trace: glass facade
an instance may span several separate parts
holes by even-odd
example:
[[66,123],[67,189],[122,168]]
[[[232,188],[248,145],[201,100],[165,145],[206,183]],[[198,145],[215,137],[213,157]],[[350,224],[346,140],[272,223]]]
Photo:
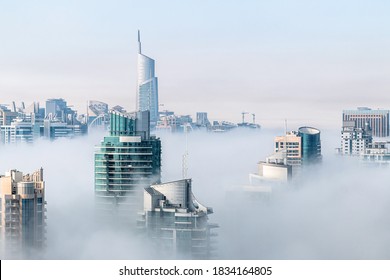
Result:
[[137,67],[137,110],[142,111],[148,110],[150,113],[150,122],[152,126],[156,126],[159,117],[158,112],[158,80],[155,76],[155,61],[151,58],[141,53],[140,33],[138,33],[138,39],[139,47]]
[[302,146],[302,163],[305,164],[315,163],[321,161],[322,156],[321,155],[321,150],[320,131],[317,129],[310,127],[301,127],[298,131],[300,138],[301,136]]
[[[113,214],[117,216],[128,216],[136,217],[137,213],[143,206],[143,202],[142,197],[144,188],[156,183],[160,183],[161,171],[161,143],[160,139],[149,135],[148,131],[138,130],[144,128],[139,123],[138,115],[126,114],[111,112],[111,121],[110,136],[105,137],[95,154],[95,198],[97,207],[101,214],[110,216]],[[149,120],[146,119],[148,125],[146,129],[149,129]]]

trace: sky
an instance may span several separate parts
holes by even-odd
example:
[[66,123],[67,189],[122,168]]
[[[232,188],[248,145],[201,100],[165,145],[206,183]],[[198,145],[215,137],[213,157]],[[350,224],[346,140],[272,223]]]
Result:
[[85,113],[87,100],[100,100],[112,106],[119,104],[130,111],[135,109],[137,41],[137,30],[141,29],[142,51],[156,60],[156,74],[159,80],[160,110],[172,110],[179,114],[191,114],[195,117],[196,111],[207,111],[210,119],[240,122],[242,111],[256,113],[256,121],[265,127],[283,127],[285,118],[294,127],[309,125],[322,129],[341,127],[341,110],[364,106],[390,109],[390,80],[387,75],[390,71],[389,2],[384,0],[360,1],[345,0],[311,1],[307,0],[243,1],[218,0],[214,1],[129,1],[125,0],[101,1],[51,1],[47,0],[27,1],[0,1],[0,104],[40,101],[42,103],[49,98],[64,98],[81,113]]

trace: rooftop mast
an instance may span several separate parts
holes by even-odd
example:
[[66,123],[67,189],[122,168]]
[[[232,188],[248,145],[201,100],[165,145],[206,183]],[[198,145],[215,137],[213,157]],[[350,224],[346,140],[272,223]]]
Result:
[[140,34],[140,30],[138,30],[138,53],[141,54],[141,45]]

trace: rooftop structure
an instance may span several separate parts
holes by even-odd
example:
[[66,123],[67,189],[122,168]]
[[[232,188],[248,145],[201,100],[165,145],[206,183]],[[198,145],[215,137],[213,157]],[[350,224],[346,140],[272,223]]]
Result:
[[321,153],[321,147],[320,132],[318,129],[311,127],[300,127],[298,130],[298,136],[301,137],[302,141],[302,160],[303,164],[310,164],[320,162],[322,158]]
[[37,253],[44,248],[45,242],[45,183],[43,180],[43,171],[42,168],[33,173],[24,175],[21,171],[13,170],[6,172],[5,176],[0,176],[0,243],[0,254],[6,258],[14,258],[37,257]]
[[161,257],[174,258],[209,259],[213,257],[212,234],[211,229],[218,226],[208,223],[208,215],[213,213],[212,209],[199,203],[192,192],[192,188],[191,179],[183,179],[183,180],[153,185],[144,189],[144,211],[140,221],[140,225],[145,227],[147,233]]

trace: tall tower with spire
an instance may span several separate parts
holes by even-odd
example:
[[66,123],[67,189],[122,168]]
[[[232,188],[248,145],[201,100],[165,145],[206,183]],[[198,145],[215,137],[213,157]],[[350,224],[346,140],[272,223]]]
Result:
[[138,50],[137,73],[137,111],[150,111],[150,123],[152,128],[155,127],[158,120],[158,81],[156,76],[155,78],[155,61],[151,58],[143,54],[142,55],[140,33],[138,29]]

